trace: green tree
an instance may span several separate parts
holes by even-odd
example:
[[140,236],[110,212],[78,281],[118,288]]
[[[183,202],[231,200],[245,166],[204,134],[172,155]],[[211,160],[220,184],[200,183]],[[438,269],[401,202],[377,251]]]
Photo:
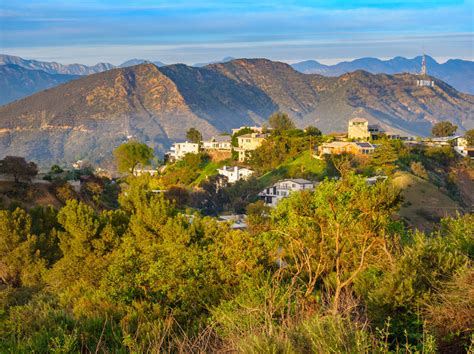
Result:
[[433,126],[431,131],[433,136],[438,137],[442,137],[449,136],[453,135],[456,131],[458,127],[450,122],[448,121],[441,121],[443,122],[439,122],[434,125]]
[[341,298],[344,292],[351,287],[356,278],[373,262],[379,262],[387,257],[390,241],[391,214],[397,209],[400,201],[400,193],[387,182],[380,182],[372,186],[367,185],[364,178],[352,175],[340,181],[324,181],[319,185],[314,193],[298,193],[285,200],[281,201],[272,215],[276,245],[280,250],[281,262],[287,264],[278,271],[284,276],[289,278],[293,284],[299,285],[307,298],[311,298],[316,288],[324,287],[328,294],[332,294],[332,312],[338,312]]
[[315,137],[316,136],[321,136],[322,134],[322,132],[316,127],[312,126],[308,126],[305,130],[305,131],[307,135]]
[[372,155],[372,164],[377,167],[381,169],[388,175],[392,173],[396,166],[395,164],[399,157],[397,151],[396,147],[393,145],[392,141],[383,141],[380,145],[374,152]]
[[12,212],[6,211],[0,211],[0,278],[3,283],[15,287],[37,285],[41,279],[45,266],[45,262],[39,256],[37,249],[38,238],[30,233],[32,220],[30,216],[22,209],[18,208]]
[[286,130],[290,130],[295,128],[295,124],[294,123],[288,115],[287,113],[277,112],[276,112],[269,117],[269,124],[272,129],[276,132],[280,132]]
[[152,148],[143,143],[136,141],[130,141],[123,144],[116,148],[113,152],[117,165],[119,172],[133,174],[137,166],[140,165],[145,166],[150,165],[152,159],[154,155]]
[[19,179],[29,180],[38,174],[38,166],[33,162],[27,162],[23,157],[11,156],[7,156],[2,160],[0,160],[0,173],[11,175],[14,177],[14,181],[17,183],[21,180]]
[[467,141],[468,146],[474,146],[474,129],[470,129],[472,130],[468,130],[465,134],[464,137]]
[[186,139],[191,142],[193,143],[200,144],[203,138],[202,135],[200,131],[193,127],[189,129],[186,134]]

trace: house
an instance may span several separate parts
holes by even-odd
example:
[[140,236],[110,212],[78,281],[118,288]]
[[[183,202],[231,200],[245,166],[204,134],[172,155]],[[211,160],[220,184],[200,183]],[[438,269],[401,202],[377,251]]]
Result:
[[474,160],[474,146],[469,146],[467,139],[463,137],[458,137],[455,141],[455,143],[454,150],[459,154],[464,157],[469,157]]
[[305,190],[310,191],[314,190],[314,182],[303,179],[286,179],[276,183],[272,186],[266,188],[261,192],[258,195],[268,206],[275,207],[280,200],[284,198],[289,196],[292,192],[305,191]]
[[345,142],[335,141],[330,143],[325,143],[319,146],[318,145],[317,153],[315,157],[321,159],[325,155],[339,155],[344,153],[353,155],[357,156],[361,156],[368,155],[374,152],[377,147],[377,145],[366,142]]
[[454,143],[455,144],[457,144],[458,139],[462,138],[461,136],[457,135],[458,136],[452,135],[454,136],[438,137],[433,137],[422,139],[423,145],[430,146],[441,147],[446,146],[450,146]]
[[243,179],[248,179],[254,172],[255,171],[249,169],[240,167],[238,166],[230,167],[224,166],[223,168],[219,169],[218,168],[218,173],[223,176],[227,177],[228,183],[230,183],[231,184]]
[[379,135],[383,132],[378,125],[369,125],[368,119],[362,118],[354,118],[349,120],[348,127],[348,139],[362,140],[377,139]]
[[202,145],[201,145],[204,150],[228,150],[228,151],[232,150],[232,146],[231,137],[227,135],[228,136],[224,136],[212,137],[210,140],[206,141],[202,141]]
[[251,129],[254,133],[258,133],[262,134],[266,128],[268,130],[270,128],[259,127],[261,126],[240,126],[242,127],[232,129],[232,135],[236,134],[238,132],[243,129]]
[[136,168],[134,171],[134,176],[140,176],[145,174],[149,174],[150,176],[154,176],[158,174],[158,170],[156,169],[150,169],[140,168]]
[[82,170],[80,169],[90,168],[91,166],[90,162],[85,160],[77,160],[76,162],[72,164],[73,169]]
[[229,227],[232,229],[237,230],[242,230],[247,228],[246,215],[236,214],[232,214],[230,215],[220,215],[218,218],[218,222],[225,223],[229,223]]
[[169,156],[170,161],[177,161],[182,159],[186,154],[190,153],[195,154],[199,153],[200,149],[200,148],[199,144],[185,141],[187,142],[175,143],[171,146],[170,150],[167,154],[168,158]]
[[253,151],[259,147],[267,137],[267,134],[255,133],[248,134],[242,135],[238,137],[238,147],[234,150],[238,152],[238,162],[244,162],[249,156],[251,151]]

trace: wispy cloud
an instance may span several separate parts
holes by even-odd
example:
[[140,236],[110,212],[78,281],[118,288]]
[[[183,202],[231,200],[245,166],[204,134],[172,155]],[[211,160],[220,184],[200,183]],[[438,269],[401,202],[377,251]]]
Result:
[[140,54],[149,59],[190,62],[208,60],[222,55],[272,57],[277,59],[351,57],[366,55],[384,57],[394,55],[411,55],[419,53],[423,46],[434,55],[461,57],[473,57],[474,0],[446,0],[297,0],[263,1],[237,0],[219,1],[215,0],[201,1],[184,0],[166,1],[85,0],[81,1],[25,0],[20,2],[3,2],[0,6],[0,46],[3,52],[20,53],[36,53],[37,56],[63,58],[68,61],[109,61],[118,62]]

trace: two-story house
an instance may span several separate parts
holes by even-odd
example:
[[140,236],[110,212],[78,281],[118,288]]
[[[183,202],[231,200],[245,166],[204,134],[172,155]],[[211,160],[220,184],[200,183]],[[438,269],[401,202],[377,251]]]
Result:
[[301,191],[310,191],[314,190],[315,183],[311,181],[304,179],[286,179],[276,183],[272,186],[266,188],[261,192],[258,195],[268,206],[275,207],[280,200],[289,196],[291,193]]
[[202,145],[201,145],[204,150],[224,150],[228,151],[232,150],[232,147],[231,138],[228,134],[224,136],[212,137],[211,139],[206,141],[202,141]]
[[223,176],[227,177],[228,184],[232,184],[238,181],[243,179],[244,180],[248,179],[254,172],[254,171],[247,168],[239,167],[240,166],[229,167],[225,166],[220,169],[218,169],[218,173]]
[[377,139],[379,135],[383,132],[381,128],[377,125],[370,125],[367,119],[363,118],[354,118],[348,121],[348,139],[362,140]]
[[186,154],[190,153],[195,154],[199,153],[200,149],[200,148],[199,144],[185,141],[187,142],[175,143],[171,146],[170,150],[167,154],[170,161],[178,161],[182,159]]
[[250,152],[253,151],[259,147],[267,137],[267,134],[253,133],[242,135],[238,137],[238,147],[234,150],[238,152],[238,161],[243,162],[250,156]]

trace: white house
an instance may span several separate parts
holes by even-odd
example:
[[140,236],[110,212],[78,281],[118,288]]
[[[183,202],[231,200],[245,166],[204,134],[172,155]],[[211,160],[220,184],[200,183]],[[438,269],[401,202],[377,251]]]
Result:
[[266,188],[261,192],[258,195],[268,206],[275,207],[280,200],[284,198],[289,196],[291,193],[306,190],[313,191],[315,186],[314,182],[303,179],[286,179],[276,183],[272,186]]
[[224,136],[212,137],[210,140],[206,141],[202,141],[202,148],[205,150],[231,150],[232,146],[231,137],[227,135],[228,136]]
[[145,174],[149,174],[150,176],[154,176],[158,174],[158,169],[152,169],[140,168],[136,168],[134,171],[134,175],[136,176],[140,176]]
[[466,138],[462,137],[458,137],[455,141],[455,143],[454,150],[459,154],[464,157],[470,157],[472,160],[474,157],[474,148],[473,146],[469,146],[468,141]]
[[227,177],[229,183],[231,184],[243,179],[248,179],[254,172],[255,171],[249,169],[237,166],[231,167],[224,166],[223,168],[219,169],[218,168],[218,173],[223,176]]
[[195,154],[199,153],[200,148],[199,144],[186,141],[187,142],[175,143],[171,146],[170,150],[167,154],[169,157],[171,161],[177,161],[182,159],[186,154],[191,153]]
[[[264,127],[258,126],[240,126],[242,127],[232,129],[231,131],[233,136],[235,134],[238,132],[243,129],[250,129],[255,133],[263,133],[265,129]],[[268,130],[271,128],[265,128]]]

